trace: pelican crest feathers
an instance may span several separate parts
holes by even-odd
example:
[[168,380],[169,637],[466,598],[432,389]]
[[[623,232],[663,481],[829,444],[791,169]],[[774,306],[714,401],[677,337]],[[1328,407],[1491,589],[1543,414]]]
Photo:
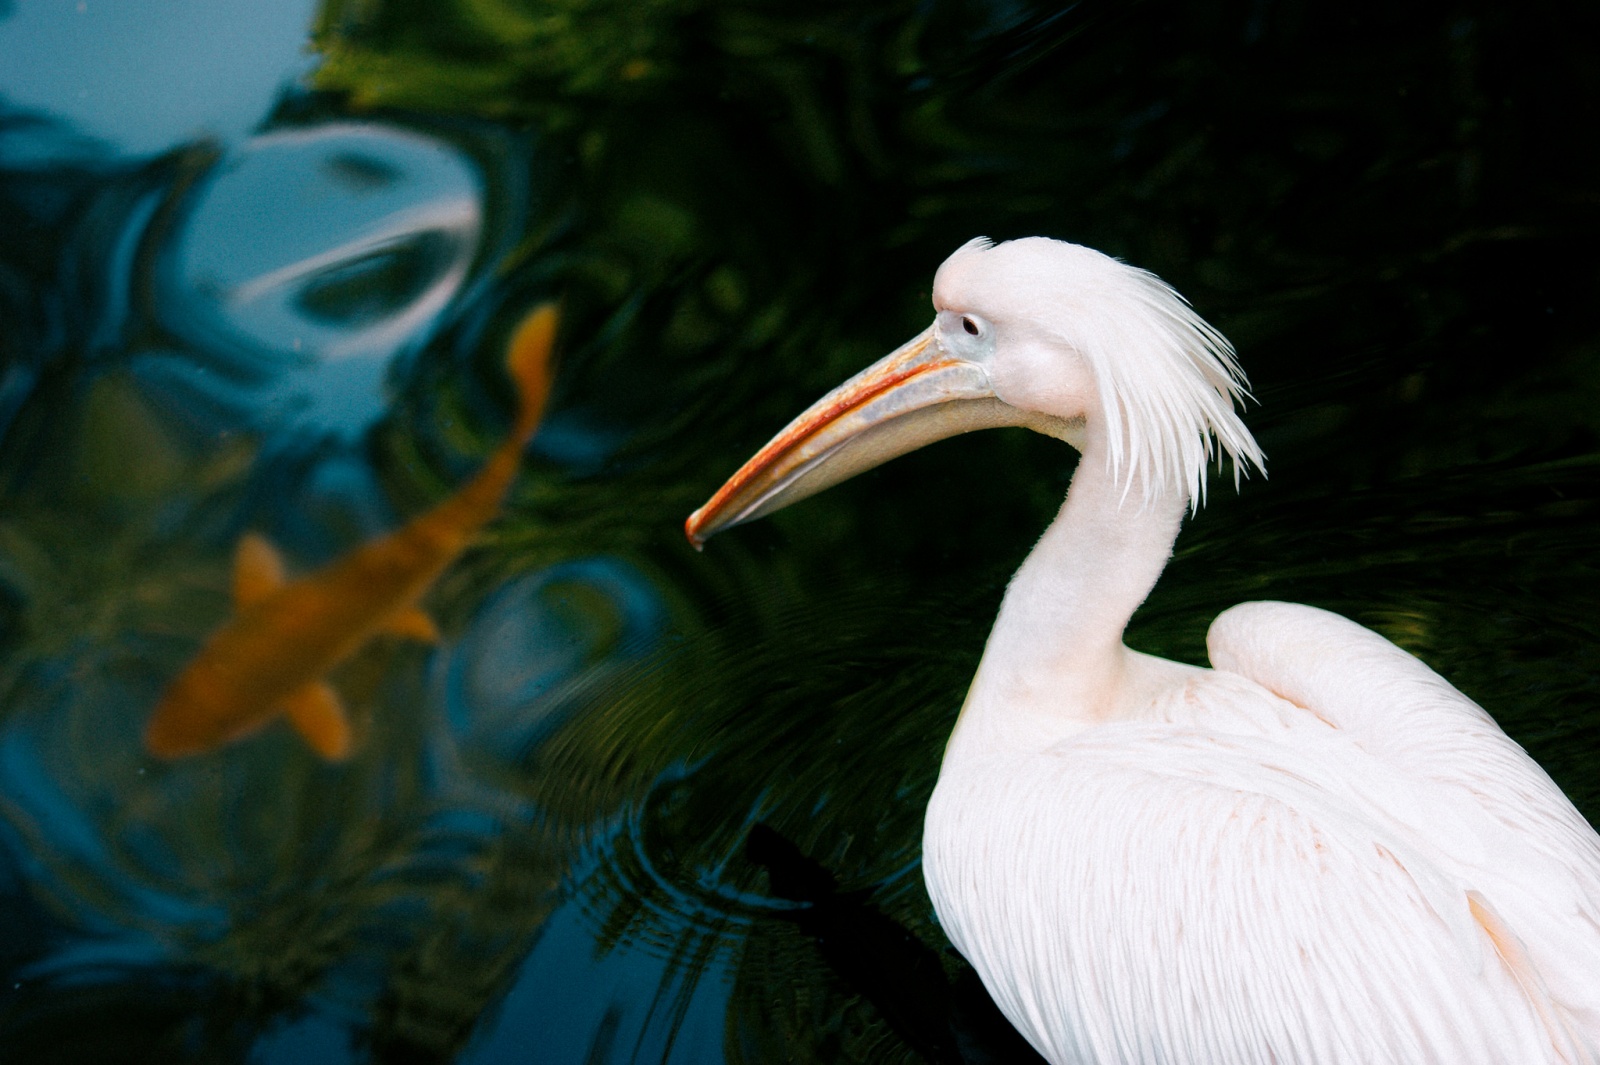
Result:
[[1108,435],[1108,461],[1113,476],[1122,480],[1125,494],[1139,484],[1147,505],[1163,491],[1184,491],[1194,511],[1205,501],[1207,465],[1225,455],[1231,460],[1236,488],[1252,466],[1265,473],[1264,455],[1236,411],[1249,397],[1248,382],[1229,341],[1196,312],[1182,295],[1155,275],[1089,248],[1048,238],[1030,237],[996,244],[981,236],[966,243],[945,262],[935,280],[935,292],[947,277],[1008,318],[1055,324],[1051,339],[1082,356],[1093,374]]

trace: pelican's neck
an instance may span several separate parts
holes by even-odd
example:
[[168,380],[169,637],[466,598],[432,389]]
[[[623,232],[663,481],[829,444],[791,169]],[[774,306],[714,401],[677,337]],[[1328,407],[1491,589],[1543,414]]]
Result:
[[1147,680],[1144,665],[1153,661],[1126,648],[1121,640],[1127,623],[1154,586],[1170,555],[1188,499],[1178,491],[1159,492],[1147,501],[1143,485],[1111,475],[1103,429],[1092,422],[1083,429],[1080,460],[1063,507],[1009,585],[951,744],[966,733],[985,746],[1003,739],[1027,743],[1053,741],[1090,726],[1131,716]]

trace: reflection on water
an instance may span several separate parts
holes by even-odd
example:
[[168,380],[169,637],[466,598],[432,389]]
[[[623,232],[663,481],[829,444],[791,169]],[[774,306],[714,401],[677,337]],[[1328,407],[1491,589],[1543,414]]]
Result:
[[426,342],[435,323],[461,289],[479,247],[484,212],[481,179],[467,159],[444,143],[396,128],[336,123],[258,136],[219,159],[178,210],[182,218],[160,253],[159,304],[164,320],[212,355],[209,362],[162,360],[161,367],[181,380],[163,382],[163,389],[207,391],[206,382],[231,377],[256,385],[239,405],[256,417],[355,435],[384,410],[383,376],[397,350]]
[[745,847],[749,859],[766,869],[775,896],[802,904],[782,915],[814,942],[819,953],[843,983],[873,1005],[896,1035],[929,1063],[1008,1062],[1026,1065],[1043,1061],[1007,1021],[983,989],[975,972],[967,967],[952,986],[936,952],[909,931],[883,915],[862,893],[841,894],[835,879],[823,866],[805,857],[794,844],[763,823],[752,827]]
[[587,699],[586,690],[604,683],[609,673],[653,650],[665,619],[659,596],[646,578],[621,559],[600,557],[563,562],[506,583],[479,604],[465,631],[434,659],[432,687],[446,717],[456,749],[486,774],[496,765],[512,769]]
[[240,137],[263,119],[280,89],[310,65],[303,49],[305,27],[315,10],[314,0],[289,0],[264,6],[247,0],[182,0],[156,5],[85,3],[7,3],[0,6],[0,93],[11,110],[48,115],[75,128],[94,154],[114,151],[136,156],[164,152],[180,140],[202,136]]
[[[965,0],[880,5],[578,4],[557,19],[509,2],[414,5],[325,0],[303,34],[311,59],[194,16],[191,50],[250,62],[248,101],[118,78],[38,29],[45,7],[0,4],[0,962],[0,1044],[29,1060],[617,1062],[1007,1060],[883,988],[974,989],[934,921],[919,875],[922,805],[1005,580],[1060,501],[1073,458],[1051,441],[1000,431],[929,448],[692,553],[681,520],[793,412],[924,325],[931,269],[968,236],[1060,235],[1106,249],[1165,275],[1235,341],[1261,401],[1248,415],[1270,457],[1272,479],[1213,494],[1128,637],[1141,650],[1199,661],[1209,618],[1244,598],[1290,598],[1350,613],[1417,653],[1489,708],[1592,818],[1600,813],[1600,576],[1595,569],[1600,372],[1590,259],[1573,255],[1595,226],[1593,143],[1553,116],[1594,97],[1575,19],[1461,4],[1441,15],[1326,10],[1058,7]],[[425,595],[438,643],[374,640],[329,675],[360,737],[348,761],[327,765],[283,728],[177,763],[146,757],[140,731],[160,696],[229,613],[235,544],[256,530],[308,574],[453,497],[507,437],[519,404],[502,368],[506,340],[527,308],[552,297],[564,307],[555,394],[499,512]],[[854,959],[821,942],[835,927],[891,946]],[[149,101],[149,108],[87,109],[77,89]],[[171,49],[129,37],[127,56],[153,64]],[[749,849],[760,824],[792,849]]]

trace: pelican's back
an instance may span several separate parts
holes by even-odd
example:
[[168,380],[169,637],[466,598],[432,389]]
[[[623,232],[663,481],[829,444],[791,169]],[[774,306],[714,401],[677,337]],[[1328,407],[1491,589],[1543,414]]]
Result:
[[1574,1037],[1600,1055],[1600,837],[1538,764],[1481,709],[1423,663],[1379,635],[1336,614],[1297,604],[1259,601],[1234,607],[1217,618],[1207,636],[1213,666],[1240,674],[1329,722],[1377,759],[1433,786],[1461,815],[1485,815],[1475,854],[1453,854],[1464,888],[1484,895],[1474,910],[1508,967],[1517,972],[1531,996],[1546,995],[1553,1002],[1551,1024],[1575,1029]]

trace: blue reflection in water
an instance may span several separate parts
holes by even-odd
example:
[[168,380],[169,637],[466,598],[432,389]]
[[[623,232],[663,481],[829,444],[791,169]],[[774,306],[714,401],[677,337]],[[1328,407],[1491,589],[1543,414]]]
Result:
[[576,703],[576,685],[595,683],[600,673],[651,651],[667,618],[658,593],[643,575],[620,558],[595,557],[563,562],[505,585],[479,605],[460,640],[436,657],[431,684],[457,746],[465,757],[510,767],[552,729]]
[[734,980],[728,958],[690,966],[680,965],[641,946],[624,942],[608,950],[596,951],[597,925],[579,904],[570,903],[557,910],[546,923],[536,946],[521,966],[508,994],[459,1058],[460,1065],[507,1065],[532,1061],[550,1065],[619,1061],[712,1064],[723,1060],[726,1006]]
[[[128,154],[155,153],[199,136],[239,137],[262,120],[283,85],[305,74],[315,62],[305,47],[308,28],[317,8],[316,0],[164,0],[160,3],[53,0],[0,6],[0,95],[12,109],[51,114],[87,136]],[[59,140],[39,144],[60,147]]]
[[318,1013],[273,1027],[261,1037],[251,1049],[249,1060],[252,1065],[328,1065],[349,1061],[352,1055],[352,1040],[349,1028]]
[[150,357],[142,372],[175,375],[171,388],[225,396],[231,387],[258,423],[354,437],[384,410],[384,373],[397,353],[424,343],[467,279],[481,245],[485,193],[482,177],[461,150],[433,138],[393,127],[339,123],[307,129],[276,132],[253,139],[221,160],[191,196],[176,232],[166,236],[157,279],[159,313],[169,326],[206,352],[202,359]]

